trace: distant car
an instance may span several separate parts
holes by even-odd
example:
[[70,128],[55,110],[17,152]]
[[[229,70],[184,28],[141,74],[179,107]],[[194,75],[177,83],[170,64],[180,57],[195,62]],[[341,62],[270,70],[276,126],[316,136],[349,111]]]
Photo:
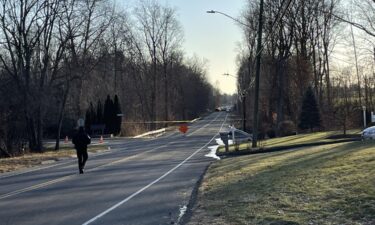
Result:
[[374,139],[375,141],[375,126],[371,126],[373,127],[369,127],[363,130],[362,133],[362,140],[372,140]]

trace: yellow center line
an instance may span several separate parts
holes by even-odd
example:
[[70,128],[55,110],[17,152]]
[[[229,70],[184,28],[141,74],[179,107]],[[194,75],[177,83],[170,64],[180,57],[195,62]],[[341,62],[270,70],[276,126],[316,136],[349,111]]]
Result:
[[[35,185],[25,188],[11,192],[1,195],[0,196],[0,200],[3,199],[19,194],[38,189],[63,181],[64,181],[70,178],[77,176],[77,174],[71,174],[73,175],[68,175],[63,177],[52,180],[39,184]],[[129,160],[140,156],[150,152],[166,146],[173,143],[173,142],[166,144],[149,150],[135,155],[126,157],[119,160],[113,161],[109,163],[99,166],[93,168],[86,171],[93,171],[109,166],[115,165]]]
[[[76,176],[77,176],[77,174],[73,174],[71,175],[63,176],[63,177],[48,181],[40,184],[34,185],[29,187],[14,191],[1,195],[0,196],[0,200],[3,199],[17,195],[23,193],[30,191],[36,190],[53,184],[67,180]],[[135,155],[129,156],[126,157],[119,160],[113,161],[109,163],[99,166],[93,168],[86,171],[93,171],[109,166],[115,165],[143,155],[156,150],[167,146],[175,143],[178,141],[174,141],[158,147],[149,150]],[[210,123],[203,126],[189,135],[189,136],[198,131],[206,127],[210,124],[215,121],[220,114],[214,118]]]

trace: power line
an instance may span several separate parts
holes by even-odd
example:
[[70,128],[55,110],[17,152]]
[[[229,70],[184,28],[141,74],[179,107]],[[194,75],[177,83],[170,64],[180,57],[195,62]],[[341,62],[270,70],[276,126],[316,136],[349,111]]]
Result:
[[[270,33],[265,37],[265,41],[262,45],[262,47],[260,51],[258,52],[257,53],[255,56],[258,56],[263,50],[265,46],[265,43],[268,43],[270,40],[270,36],[271,38],[276,30],[277,29],[273,29],[275,26],[277,22],[283,18],[286,12],[290,5],[293,0],[289,0],[289,1],[282,14],[279,18],[276,17],[274,22],[271,27],[271,33]],[[284,0],[282,3],[281,8],[282,8],[283,3],[287,0]],[[281,12],[282,9],[279,10],[278,14],[279,16],[279,12]]]
[[340,58],[336,57],[332,55],[329,56],[335,59],[346,63],[352,65],[356,65],[354,63],[344,60]]
[[[256,53],[255,57],[256,57],[261,54],[261,53],[265,47],[265,44],[269,42],[270,40],[270,36],[271,38],[276,30],[277,29],[273,29],[278,22],[283,18],[286,12],[293,0],[289,0],[289,1],[284,10],[282,9],[284,4],[286,0],[283,0],[282,4],[281,2],[281,7],[277,14],[277,15],[271,27],[271,33],[268,34],[265,38],[265,40],[263,44],[262,45],[261,49]],[[254,82],[252,81],[247,88],[244,89],[244,92],[247,92],[251,87]],[[252,65],[253,68],[255,63],[255,62],[253,62]],[[282,12],[282,13],[280,17],[279,17],[281,10]]]

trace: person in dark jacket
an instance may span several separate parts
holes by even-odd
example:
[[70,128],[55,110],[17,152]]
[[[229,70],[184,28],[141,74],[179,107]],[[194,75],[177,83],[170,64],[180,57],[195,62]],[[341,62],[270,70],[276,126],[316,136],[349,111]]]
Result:
[[75,147],[77,154],[79,170],[79,173],[82,174],[84,173],[84,169],[86,162],[88,158],[87,147],[87,145],[91,143],[91,139],[87,133],[85,131],[83,127],[79,127],[79,129],[77,133],[74,136],[72,140],[72,142],[75,146]]

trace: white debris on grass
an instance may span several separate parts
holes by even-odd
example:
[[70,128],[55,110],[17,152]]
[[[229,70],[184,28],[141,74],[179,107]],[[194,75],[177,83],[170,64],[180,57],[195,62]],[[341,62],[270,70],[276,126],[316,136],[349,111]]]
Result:
[[182,218],[186,212],[187,210],[187,206],[185,205],[181,207],[180,208],[180,212],[179,216],[177,220],[177,224],[179,224]]
[[[214,140],[216,141],[216,143],[220,146],[224,146],[224,144],[222,140],[220,139],[222,138],[218,138]],[[232,145],[233,144],[233,140],[228,140],[228,145]]]
[[210,149],[210,152],[204,156],[209,157],[219,160],[220,160],[220,156],[219,158],[216,154],[217,148],[220,146],[218,145],[214,145],[216,146],[211,146],[207,147]]
[[224,144],[222,140],[220,139],[222,138],[218,138],[214,140],[216,141],[216,142],[219,146],[223,146]]
[[[224,146],[224,144],[222,140],[220,139],[222,138],[219,138],[215,139],[215,140],[218,145],[211,146],[207,147],[210,149],[210,152],[204,156],[209,157],[219,160],[220,160],[220,157],[216,155],[216,153],[217,149],[221,146]],[[228,144],[230,145],[234,142],[232,140],[228,140]]]

